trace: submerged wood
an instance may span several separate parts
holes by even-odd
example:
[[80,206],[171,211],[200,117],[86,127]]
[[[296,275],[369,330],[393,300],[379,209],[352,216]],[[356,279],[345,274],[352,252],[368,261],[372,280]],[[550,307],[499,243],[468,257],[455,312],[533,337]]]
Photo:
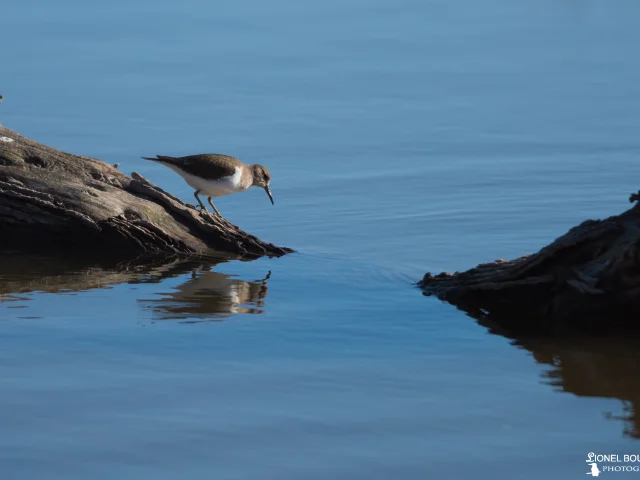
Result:
[[[511,331],[532,331],[546,333],[577,330],[589,332],[640,330],[640,205],[636,205],[619,215],[602,220],[588,220],[573,228],[537,253],[509,261],[503,260],[483,264],[464,272],[433,274],[427,273],[419,284],[426,296],[433,295],[458,307],[476,318],[486,318]],[[637,202],[640,194],[632,194],[629,201]]]
[[129,177],[116,167],[96,159],[66,153],[39,143],[0,126],[0,246],[28,246],[43,250],[61,246],[108,251],[205,255],[212,250],[252,257],[285,255],[293,250],[262,241],[225,220],[206,213],[202,214],[193,206],[185,203],[154,185],[135,172]]

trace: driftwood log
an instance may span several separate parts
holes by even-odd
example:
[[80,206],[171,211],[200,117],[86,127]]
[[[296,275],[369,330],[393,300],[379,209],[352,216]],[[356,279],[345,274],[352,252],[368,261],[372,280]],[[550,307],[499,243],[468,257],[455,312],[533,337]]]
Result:
[[208,255],[218,251],[249,257],[280,256],[293,250],[264,242],[223,219],[204,213],[162,190],[134,172],[130,178],[115,167],[93,158],[69,154],[41,144],[0,126],[0,246],[20,246],[41,249],[53,247],[92,248],[101,251]]
[[[426,296],[433,295],[456,306],[475,318],[488,320],[498,326],[513,332],[550,333],[573,332],[620,332],[640,329],[640,206],[636,203],[633,207],[621,214],[602,220],[588,220],[573,228],[537,253],[508,261],[502,260],[480,265],[465,272],[433,274],[427,273],[419,284]],[[629,201],[637,202],[640,194],[632,194]]]

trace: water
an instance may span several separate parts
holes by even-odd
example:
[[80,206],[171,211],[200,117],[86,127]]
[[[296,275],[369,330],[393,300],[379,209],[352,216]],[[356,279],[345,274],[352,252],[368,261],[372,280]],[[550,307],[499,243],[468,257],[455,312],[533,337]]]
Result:
[[463,270],[481,262],[533,252],[584,219],[605,217],[628,208],[627,194],[638,190],[640,67],[638,60],[640,7],[635,1],[442,1],[208,2],[33,0],[3,4],[0,122],[18,132],[58,148],[120,164],[124,172],[136,171],[189,202],[191,189],[169,169],[138,159],[142,155],[220,152],[269,166],[276,206],[258,189],[216,202],[223,214],[247,231],[300,252],[278,259],[210,264],[170,262],[147,268],[103,259],[24,258],[9,251],[0,256],[0,425],[0,468],[3,478],[285,479],[585,478],[587,453],[638,453],[638,346],[632,340],[522,340],[497,336],[450,306],[422,296],[414,284],[426,271]]

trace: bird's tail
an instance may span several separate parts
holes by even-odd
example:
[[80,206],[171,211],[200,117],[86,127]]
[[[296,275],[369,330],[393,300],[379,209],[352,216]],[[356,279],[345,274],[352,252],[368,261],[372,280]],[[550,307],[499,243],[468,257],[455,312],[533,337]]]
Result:
[[169,163],[173,163],[174,158],[173,157],[158,155],[155,157],[141,157],[142,159],[154,161],[159,162]]

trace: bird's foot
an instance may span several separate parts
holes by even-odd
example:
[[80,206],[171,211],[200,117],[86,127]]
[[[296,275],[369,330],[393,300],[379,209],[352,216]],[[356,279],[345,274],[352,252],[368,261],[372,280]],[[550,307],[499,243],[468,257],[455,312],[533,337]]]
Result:
[[204,217],[205,216],[207,216],[213,218],[223,219],[223,218],[220,214],[216,213],[210,211],[205,208],[200,208],[199,211],[200,215]]
[[208,216],[212,215],[211,214],[206,208],[198,207],[196,207],[196,209],[199,213],[201,217]]

